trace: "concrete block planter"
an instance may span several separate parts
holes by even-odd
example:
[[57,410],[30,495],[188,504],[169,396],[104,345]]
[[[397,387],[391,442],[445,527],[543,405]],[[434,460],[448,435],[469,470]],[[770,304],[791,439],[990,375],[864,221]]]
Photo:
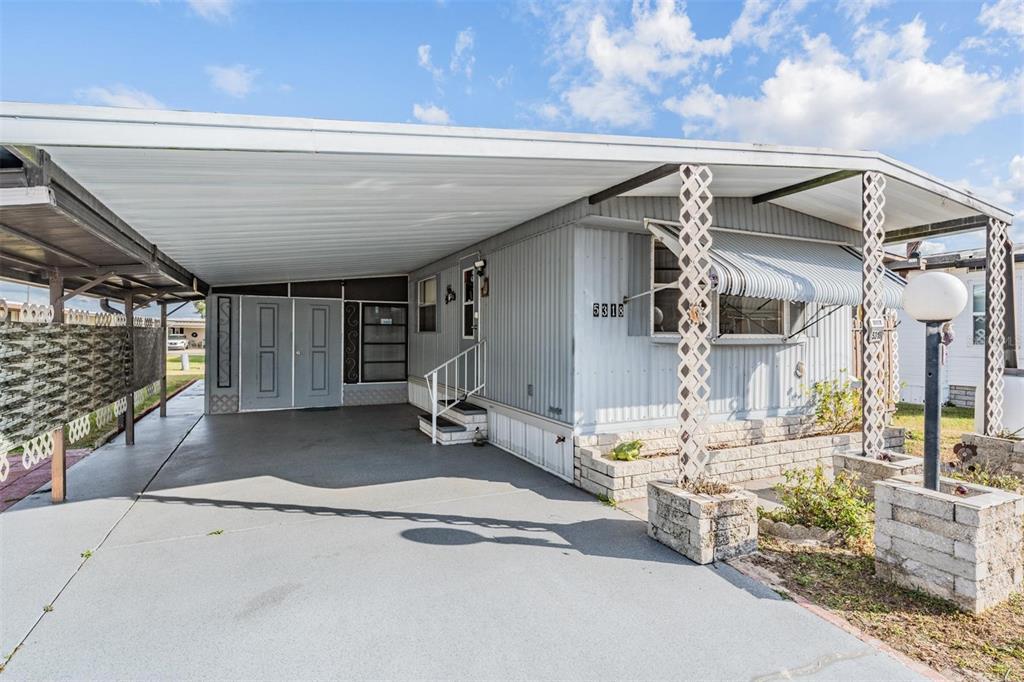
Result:
[[833,458],[833,473],[845,470],[855,476],[858,483],[874,495],[874,482],[900,476],[915,475],[923,475],[924,467],[923,458],[895,453],[885,453],[892,459],[888,460],[867,457],[860,453],[837,453]]
[[964,433],[962,437],[962,443],[968,447],[959,449],[964,464],[976,464],[995,474],[1009,474],[1024,476],[1024,440],[985,436],[977,433]]
[[753,552],[757,549],[758,523],[756,511],[756,496],[748,491],[737,490],[717,495],[706,495],[694,493],[676,487],[674,481],[660,480],[648,482],[648,535],[699,564],[706,564]]
[[952,479],[941,479],[939,492],[921,488],[921,476],[903,476],[876,482],[875,568],[877,574],[898,584],[950,600],[965,612],[978,613],[1001,602],[1020,586],[1024,575],[1021,554],[1023,537],[1021,519],[1024,509],[1024,496]]

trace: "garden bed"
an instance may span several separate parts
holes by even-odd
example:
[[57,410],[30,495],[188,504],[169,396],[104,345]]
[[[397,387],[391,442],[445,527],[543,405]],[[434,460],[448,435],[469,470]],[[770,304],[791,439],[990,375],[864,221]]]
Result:
[[949,677],[965,677],[969,679],[1024,680],[1024,594],[1016,593],[1009,601],[978,616],[964,614],[948,602],[880,580],[874,574],[873,547],[856,550],[824,546],[804,546],[762,534],[759,553],[729,563],[761,580],[767,579],[779,592],[794,594],[834,612],[863,632],[884,642],[895,649]]
[[[874,482],[868,467],[884,477],[920,471],[920,461],[894,453],[891,462],[867,460],[859,455],[862,450],[862,438],[860,432],[821,435],[714,450],[710,451],[706,472],[708,477],[725,483],[734,484],[780,477],[785,470],[796,468],[812,468],[822,463],[830,472],[837,464],[836,457],[846,457],[838,466],[844,469],[862,468],[854,470],[865,482]],[[673,452],[645,457],[643,450],[637,459],[626,461],[614,460],[598,447],[579,447],[575,453],[575,485],[598,496],[618,503],[647,496],[647,483],[653,480],[673,477],[678,470],[678,456]],[[894,449],[902,448],[903,434],[901,429],[888,429],[886,445]],[[850,463],[845,460],[859,459],[865,461]]]

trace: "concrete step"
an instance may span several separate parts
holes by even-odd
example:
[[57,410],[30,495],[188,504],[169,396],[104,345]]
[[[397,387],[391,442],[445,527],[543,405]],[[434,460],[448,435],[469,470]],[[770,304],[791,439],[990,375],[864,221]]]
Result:
[[[486,439],[486,424],[482,428],[477,426],[469,427],[459,424],[442,416],[437,420],[437,438],[439,444],[446,445],[466,444],[474,442],[475,434],[478,427]],[[419,430],[427,436],[431,436],[431,414],[422,413],[418,420]]]
[[[443,416],[448,418],[452,421],[470,427],[480,426],[485,429],[487,422],[487,410],[483,408],[464,401],[449,401],[452,405]],[[446,404],[442,401],[438,401],[441,406]]]

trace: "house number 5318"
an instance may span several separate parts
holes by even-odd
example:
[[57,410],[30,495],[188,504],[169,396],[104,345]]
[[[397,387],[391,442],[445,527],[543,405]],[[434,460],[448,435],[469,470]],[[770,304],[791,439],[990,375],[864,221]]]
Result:
[[624,317],[624,303],[601,303],[595,302],[592,306],[592,313],[593,317]]

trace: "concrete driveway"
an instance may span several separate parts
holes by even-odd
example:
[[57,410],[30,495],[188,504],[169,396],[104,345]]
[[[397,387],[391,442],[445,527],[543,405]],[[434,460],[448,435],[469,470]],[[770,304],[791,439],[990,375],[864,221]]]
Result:
[[114,442],[72,469],[69,486],[72,502],[52,508],[40,494],[0,515],[3,653],[22,643],[6,667],[8,679],[212,678],[677,679],[917,679],[904,665],[725,566],[699,567],[646,537],[644,523],[493,447],[434,447],[416,430],[415,408],[397,406],[201,417],[201,385],[171,403],[171,418],[148,417],[140,424],[134,449]]

